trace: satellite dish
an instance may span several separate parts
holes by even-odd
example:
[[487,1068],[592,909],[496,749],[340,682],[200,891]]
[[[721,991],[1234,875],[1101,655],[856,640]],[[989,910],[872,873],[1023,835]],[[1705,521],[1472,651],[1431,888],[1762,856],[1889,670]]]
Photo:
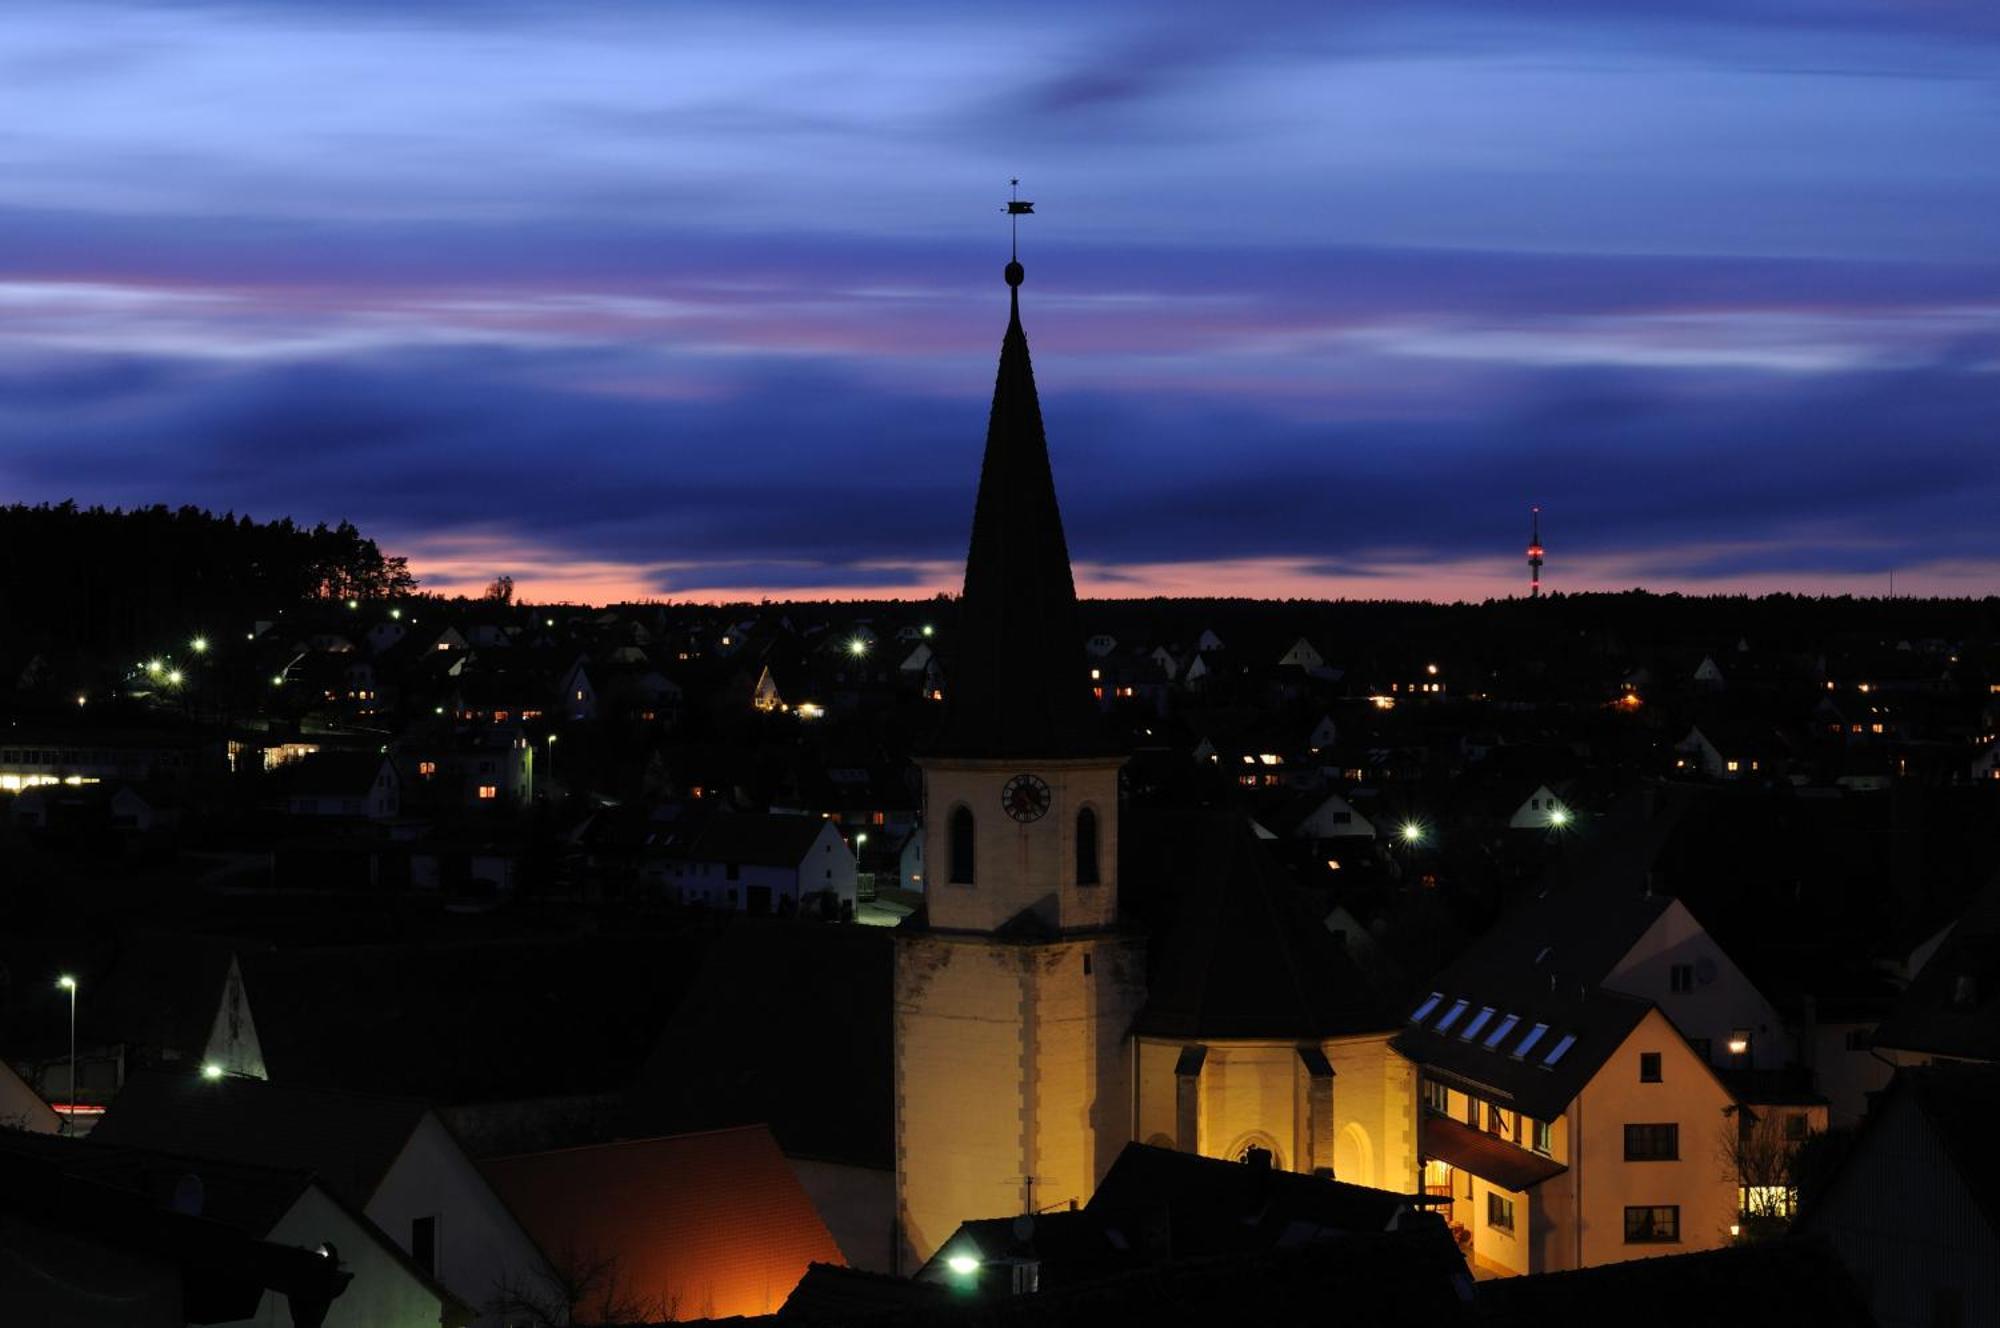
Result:
[[1016,1241],[1025,1244],[1032,1240],[1035,1229],[1035,1222],[1033,1216],[1028,1214],[1023,1214],[1013,1219],[1012,1226],[1012,1234]]

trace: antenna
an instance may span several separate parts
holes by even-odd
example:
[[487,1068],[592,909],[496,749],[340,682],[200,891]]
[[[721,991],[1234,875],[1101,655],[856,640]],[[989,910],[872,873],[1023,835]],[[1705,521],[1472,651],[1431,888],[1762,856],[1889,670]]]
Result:
[[1544,559],[1544,552],[1539,535],[1539,505],[1531,506],[1531,540],[1527,550],[1527,559],[1531,577],[1530,588],[1530,599],[1539,598],[1541,591],[1541,570]]

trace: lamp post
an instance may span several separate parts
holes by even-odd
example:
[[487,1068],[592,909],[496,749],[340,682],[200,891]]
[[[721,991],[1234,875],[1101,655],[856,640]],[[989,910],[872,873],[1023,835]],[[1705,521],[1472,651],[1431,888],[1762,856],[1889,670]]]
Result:
[[559,735],[552,732],[548,734],[546,739],[548,760],[548,769],[547,778],[552,785],[554,778],[553,755],[554,749]]
[[75,1136],[78,1083],[76,1037],[77,981],[72,975],[64,974],[59,977],[57,986],[69,994],[69,1042],[68,1135]]

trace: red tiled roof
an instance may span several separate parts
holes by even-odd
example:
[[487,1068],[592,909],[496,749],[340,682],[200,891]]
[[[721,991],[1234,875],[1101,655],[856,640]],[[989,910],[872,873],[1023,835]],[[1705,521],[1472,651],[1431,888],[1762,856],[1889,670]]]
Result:
[[480,1163],[491,1185],[545,1252],[557,1262],[572,1256],[593,1261],[615,1255],[620,1288],[645,1301],[659,1296],[683,1318],[770,1314],[778,1310],[813,1262],[845,1264],[842,1254],[766,1127],[762,1125],[491,1159]]
[[1566,1171],[1566,1167],[1542,1155],[1527,1150],[1455,1120],[1427,1113],[1422,1123],[1422,1150],[1424,1157],[1442,1161],[1510,1191],[1521,1192]]

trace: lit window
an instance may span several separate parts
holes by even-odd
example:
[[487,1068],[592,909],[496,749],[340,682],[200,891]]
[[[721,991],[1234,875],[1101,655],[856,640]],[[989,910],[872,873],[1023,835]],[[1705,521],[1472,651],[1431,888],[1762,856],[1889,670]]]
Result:
[[430,777],[436,774],[437,766],[435,761],[421,761],[418,766],[418,772],[421,777]]
[[1442,994],[1434,991],[1425,999],[1410,1017],[1410,1022],[1421,1024],[1442,1001]]
[[493,785],[480,785],[477,791],[479,800],[493,800],[498,798],[498,787]]
[[1456,1001],[1437,1025],[1435,1031],[1441,1034],[1447,1031],[1458,1018],[1469,1007],[1469,1000],[1461,999]]
[[1483,1007],[1467,1024],[1460,1034],[1462,1040],[1470,1041],[1485,1027],[1495,1012],[1494,1007]]
[[1512,1054],[1517,1059],[1525,1058],[1539,1041],[1548,1031],[1548,1025],[1544,1023],[1537,1023],[1532,1028],[1527,1036]]

